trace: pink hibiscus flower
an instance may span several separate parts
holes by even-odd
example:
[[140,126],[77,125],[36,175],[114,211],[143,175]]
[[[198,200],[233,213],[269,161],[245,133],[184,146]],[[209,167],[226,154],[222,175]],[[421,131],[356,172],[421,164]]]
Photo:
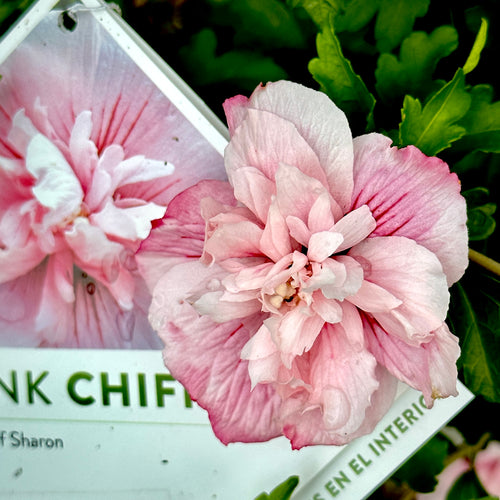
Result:
[[57,27],[57,12],[51,12],[0,67],[0,309],[0,345],[34,346],[129,347],[159,347],[160,342],[146,319],[151,297],[135,263],[135,253],[141,241],[149,235],[153,221],[162,217],[169,199],[202,177],[225,177],[221,157],[121,49],[89,13],[80,12],[76,31],[67,32]]
[[500,442],[496,441],[491,441],[486,448],[478,452],[475,458],[473,467],[469,459],[464,458],[460,458],[453,461],[437,476],[438,484],[433,492],[424,494],[420,493],[416,495],[417,500],[446,500],[449,492],[458,479],[465,473],[469,471],[474,470],[481,484],[487,493],[492,496],[500,497]]
[[290,82],[278,82],[258,87],[249,99],[239,95],[224,103],[231,137],[224,156],[229,182],[205,181],[179,195],[171,204],[162,223],[142,246],[138,260],[145,269],[153,263],[159,274],[148,281],[154,290],[150,319],[165,343],[164,360],[174,376],[186,386],[192,397],[208,410],[215,433],[223,441],[263,441],[284,433],[296,449],[311,444],[344,444],[371,430],[391,405],[398,379],[421,391],[429,407],[435,398],[456,394],[458,343],[445,324],[449,298],[448,287],[462,276],[467,264],[466,208],[457,178],[440,159],[427,157],[413,146],[398,150],[385,135],[371,134],[352,139],[345,116],[325,95]]

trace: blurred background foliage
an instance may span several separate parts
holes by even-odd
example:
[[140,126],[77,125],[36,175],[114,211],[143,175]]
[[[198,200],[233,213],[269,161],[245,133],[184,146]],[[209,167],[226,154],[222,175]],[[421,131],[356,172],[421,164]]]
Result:
[[[440,156],[460,178],[468,204],[468,220],[471,249],[500,261],[500,233],[496,228],[496,208],[500,187],[500,116],[498,56],[500,52],[500,3],[496,0],[167,0],[116,0],[123,17],[198,94],[223,121],[222,101],[237,94],[249,95],[259,83],[281,79],[289,79],[326,92],[348,116],[354,136],[370,131],[380,132],[390,136],[398,147],[414,143],[427,154]],[[499,416],[500,388],[500,276],[472,262],[463,279],[453,287],[448,323],[460,340],[463,355],[459,361],[460,377],[476,395],[475,400],[450,423],[466,438],[462,445],[439,434],[374,494],[373,498],[415,499],[415,491],[431,491],[435,484],[434,475],[441,471],[449,457],[460,453],[474,462],[473,444],[483,448],[489,439],[500,440]],[[3,0],[0,5],[0,33],[4,32],[30,4],[30,0]],[[473,472],[462,479],[461,488],[469,498],[486,497]],[[454,491],[450,500],[463,498]]]

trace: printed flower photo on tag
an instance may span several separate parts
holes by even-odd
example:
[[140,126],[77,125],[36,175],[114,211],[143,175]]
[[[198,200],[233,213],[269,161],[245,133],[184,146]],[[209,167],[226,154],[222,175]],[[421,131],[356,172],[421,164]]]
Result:
[[77,11],[76,25],[67,30],[60,22],[61,10],[50,12],[0,66],[0,346],[114,348],[159,348],[161,343],[146,319],[151,296],[137,268],[135,253],[154,225],[164,215],[168,202],[178,193],[201,179],[225,179],[221,155],[214,148],[122,49],[89,11]]

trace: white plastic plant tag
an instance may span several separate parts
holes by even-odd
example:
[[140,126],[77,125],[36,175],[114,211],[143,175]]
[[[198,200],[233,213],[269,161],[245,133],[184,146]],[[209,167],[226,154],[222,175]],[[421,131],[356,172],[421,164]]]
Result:
[[0,349],[0,497],[35,498],[50,491],[51,498],[71,498],[71,493],[80,498],[215,499],[219,500],[252,499],[264,490],[268,491],[291,475],[298,474],[303,482],[307,481],[339,452],[340,448],[321,446],[293,452],[285,438],[262,443],[222,445],[214,435],[205,412],[190,401],[183,388],[165,370],[159,351],[143,350],[9,349]]
[[268,491],[291,475],[299,475],[299,488],[292,498],[300,500],[325,500],[331,498],[363,499],[472,399],[470,392],[459,383],[459,397],[440,401],[430,410],[422,406],[420,394],[410,389],[405,389],[372,434],[358,439],[344,447],[317,446],[291,451],[288,440],[280,438],[264,443],[222,445],[214,436],[205,412],[192,403],[182,387],[165,371],[159,352],[143,350],[0,349],[0,495],[29,498],[51,491],[52,498],[67,498],[70,493],[79,493],[81,498],[139,498],[182,498],[227,500],[252,499],[262,491]]
[[473,398],[472,394],[464,385],[458,382],[458,396],[436,401],[432,409],[427,408],[420,393],[411,389],[405,390],[370,435],[359,438],[346,447],[324,468],[310,481],[299,490],[294,498],[298,500],[325,500],[333,498],[346,499],[365,499],[388,477],[455,415],[461,411]]

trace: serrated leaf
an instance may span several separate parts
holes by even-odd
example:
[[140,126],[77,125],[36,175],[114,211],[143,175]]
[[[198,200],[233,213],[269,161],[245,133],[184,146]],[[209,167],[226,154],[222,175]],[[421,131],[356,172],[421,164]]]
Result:
[[180,54],[188,70],[192,76],[193,82],[199,85],[207,85],[225,81],[235,82],[251,91],[262,81],[271,81],[286,78],[286,72],[270,58],[263,56],[257,52],[238,50],[233,50],[217,56],[216,51],[217,41],[215,33],[209,29],[205,29],[192,37],[191,43],[180,50]]
[[449,26],[442,26],[437,28],[429,35],[423,32],[414,32],[402,41],[398,59],[394,54],[385,53],[380,55],[375,73],[377,91],[380,97],[387,101],[391,101],[395,98],[407,94],[417,97],[424,97],[437,86],[433,80],[433,74],[438,61],[450,54],[458,47],[458,35],[455,29]]
[[500,402],[500,368],[498,362],[500,354],[500,301],[496,298],[500,296],[500,281],[477,268],[468,272],[464,278],[452,288],[450,312],[449,317],[454,333],[459,336],[462,353],[459,362],[459,366],[463,371],[465,383],[470,390],[492,402]]
[[487,188],[479,187],[464,192],[463,195],[467,202],[467,223],[469,240],[474,241],[483,240],[487,238],[494,232],[496,225],[495,219],[491,216],[496,212],[496,204],[488,202],[489,192]]
[[477,35],[471,51],[463,68],[465,74],[467,74],[473,70],[478,65],[480,58],[481,53],[486,43],[487,38],[488,24],[487,20],[483,17],[481,20],[481,25]]
[[453,485],[449,491],[446,500],[474,500],[488,495],[479,481],[474,471],[470,471],[463,474]]
[[317,35],[317,48],[319,57],[311,60],[309,64],[309,70],[314,78],[320,85],[322,90],[346,113],[360,111],[367,115],[370,123],[375,103],[375,99],[369,91],[360,76],[355,73],[349,60],[345,58],[342,52],[339,41],[331,23]]
[[431,0],[381,0],[381,2],[375,26],[375,38],[377,42],[377,47],[380,52],[389,52],[401,43],[402,40],[411,33],[416,18],[424,16],[428,9]]
[[451,146],[451,143],[461,138],[466,132],[464,127],[456,124],[467,112],[470,106],[471,98],[465,90],[463,70],[459,69],[452,80],[431,96],[423,108],[419,100],[407,95],[404,100],[402,112],[402,120],[399,127],[400,137],[400,145],[404,146],[412,144],[429,156],[434,156],[439,152]]
[[360,30],[366,26],[372,19],[377,12],[380,6],[382,0],[336,0],[339,7],[335,15],[335,21],[334,25],[337,32],[355,32]]
[[[234,42],[236,46],[248,45],[263,47],[267,49],[274,48],[303,48],[307,45],[304,35],[297,21],[287,6],[279,0],[267,0],[263,2],[259,0],[226,0],[222,2],[218,0],[207,0],[214,8],[211,20],[215,25],[230,26],[235,29]],[[222,5],[221,9],[216,8]]]
[[472,99],[470,109],[460,122],[460,125],[466,129],[466,133],[457,145],[460,150],[478,151],[500,153],[500,101],[492,102],[494,90],[490,85],[476,85],[469,91]]
[[437,483],[436,477],[444,468],[446,458],[448,454],[449,442],[437,436],[435,436],[426,444],[396,472],[394,476],[401,482],[406,482],[412,489],[423,493],[433,491]]
[[335,15],[341,7],[339,0],[287,0],[287,4],[292,8],[303,8],[308,14],[316,25],[320,28],[329,23],[330,17],[331,15]]
[[265,493],[260,494],[255,500],[289,500],[291,496],[299,481],[299,478],[296,476],[291,476],[286,480],[271,491],[269,494]]

